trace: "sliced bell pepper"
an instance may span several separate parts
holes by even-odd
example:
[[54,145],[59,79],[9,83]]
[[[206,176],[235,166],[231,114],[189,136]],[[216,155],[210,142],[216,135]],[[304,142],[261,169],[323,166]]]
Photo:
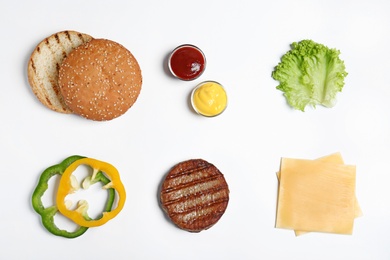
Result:
[[[115,167],[108,163],[90,158],[83,158],[72,163],[64,172],[59,184],[56,200],[59,211],[77,224],[84,227],[94,227],[102,225],[116,216],[123,208],[125,203],[126,197],[125,189],[121,181],[119,173]],[[104,186],[103,189],[113,188],[119,197],[116,207],[109,212],[103,212],[101,218],[93,220],[89,218],[87,213],[88,207],[88,203],[85,201],[79,201],[78,206],[75,210],[68,209],[65,200],[67,195],[73,192],[72,188],[71,179],[72,173],[81,165],[87,165],[93,168],[93,173],[90,179],[93,183],[97,177],[97,172],[103,172],[111,181]]]
[[[42,197],[48,188],[48,183],[51,178],[56,175],[63,175],[64,171],[73,163],[78,160],[85,158],[85,157],[74,155],[76,156],[71,156],[62,161],[61,163],[50,167],[45,170],[41,175],[38,183],[33,193],[32,198],[32,205],[34,209],[41,217],[42,223],[45,228],[54,235],[63,237],[68,238],[75,238],[85,233],[88,229],[88,227],[80,226],[74,231],[72,232],[58,228],[54,222],[54,216],[58,213],[58,209],[57,205],[53,205],[49,207],[44,207],[42,201]],[[104,210],[108,212],[111,211],[115,198],[115,191],[112,189],[108,189],[108,198]],[[110,180],[100,173],[96,177],[94,183],[101,181],[104,185],[108,184]]]

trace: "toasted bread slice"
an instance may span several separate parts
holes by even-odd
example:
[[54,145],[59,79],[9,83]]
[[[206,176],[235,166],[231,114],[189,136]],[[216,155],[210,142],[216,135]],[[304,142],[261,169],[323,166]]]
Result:
[[33,92],[42,104],[55,111],[63,113],[73,113],[66,105],[62,97],[58,84],[58,73],[60,65],[65,57],[75,48],[89,41],[93,38],[89,35],[73,31],[61,31],[46,38],[39,43],[31,55],[28,65],[28,79]]

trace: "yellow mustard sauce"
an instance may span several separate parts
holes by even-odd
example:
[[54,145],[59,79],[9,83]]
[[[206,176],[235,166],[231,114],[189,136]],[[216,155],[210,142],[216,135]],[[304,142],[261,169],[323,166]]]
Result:
[[210,117],[218,115],[222,113],[225,109],[227,105],[227,96],[226,92],[222,86],[222,85],[216,82],[212,81],[208,81],[202,83],[195,88],[192,95],[192,104],[194,108],[199,114]]

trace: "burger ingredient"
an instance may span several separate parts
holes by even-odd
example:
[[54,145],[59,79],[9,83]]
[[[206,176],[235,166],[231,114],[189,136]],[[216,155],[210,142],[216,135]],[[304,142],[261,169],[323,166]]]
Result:
[[326,107],[333,107],[336,102],[336,97],[337,93],[342,91],[344,84],[344,79],[347,75],[344,63],[339,57],[340,51],[335,49],[331,49],[323,45],[310,40],[305,40],[292,43],[292,49],[282,56],[281,61],[276,67],[271,76],[281,84],[276,87],[283,92],[288,102],[293,108],[303,111],[308,104],[316,108],[316,105],[322,105]]
[[175,224],[180,228],[192,232],[198,232],[208,229],[218,222],[224,213],[228,205],[229,199],[229,190],[228,185],[222,173],[213,164],[201,159],[193,159],[181,162],[175,165],[169,172],[162,183],[160,197],[161,204],[163,209],[171,220]]
[[[84,226],[79,226],[76,231],[72,232],[58,228],[54,221],[54,216],[58,213],[58,209],[57,205],[53,205],[49,207],[44,207],[42,201],[42,197],[48,188],[48,183],[51,178],[56,175],[62,176],[64,172],[71,164],[85,157],[74,155],[76,156],[71,156],[62,161],[61,163],[50,167],[45,170],[41,175],[38,183],[33,193],[32,198],[32,205],[34,209],[41,217],[42,223],[45,228],[54,235],[63,237],[68,238],[75,238],[85,233],[89,228]],[[111,211],[115,198],[115,193],[113,189],[108,189],[108,199],[105,206],[104,211],[107,212]],[[102,182],[105,186],[111,181],[102,174],[98,174],[95,179],[93,183]],[[86,219],[90,219],[88,215],[85,215]]]
[[142,86],[142,75],[140,67],[137,60],[129,50],[119,43],[106,39],[93,39],[88,42],[74,49],[63,61],[60,66],[58,73],[58,85],[62,96],[67,106],[76,114],[88,119],[98,121],[109,121],[122,115],[134,105],[140,94]]
[[[344,164],[344,161],[340,153],[338,152],[325,156],[321,157],[315,160],[319,160],[325,162],[340,164]],[[355,218],[359,217],[363,215],[361,208],[355,194],[355,202],[354,206]],[[302,235],[308,233],[307,231],[294,230],[296,236]],[[278,172],[278,179],[280,179],[280,172]]]
[[212,117],[221,114],[225,109],[227,105],[227,96],[226,92],[222,86],[222,85],[216,82],[212,81],[207,81],[198,85],[194,90],[192,94],[192,104],[195,111],[202,115]]
[[280,172],[280,179],[277,214],[276,227],[281,228],[305,231],[327,232],[341,234],[352,234],[356,212],[355,207],[356,203],[355,190],[356,167],[352,165],[348,165],[318,160],[306,160],[300,159],[282,158]]
[[[81,226],[86,227],[94,227],[102,225],[116,216],[123,208],[125,203],[126,197],[125,189],[121,181],[119,173],[115,167],[108,163],[90,158],[83,158],[75,161],[66,168],[60,181],[56,199],[58,209],[62,214]],[[71,210],[67,208],[65,200],[66,196],[74,191],[71,180],[72,173],[81,165],[87,165],[93,168],[93,174],[83,182],[83,186],[87,188],[91,182],[91,184],[95,183],[99,175],[103,172],[108,176],[109,180],[102,189],[114,189],[117,193],[119,197],[116,207],[111,210],[110,212],[104,211],[100,218],[93,220],[89,218],[87,213],[88,209],[88,202],[84,200],[79,201],[78,206],[76,210]]]
[[58,73],[59,67],[66,56],[77,47],[91,40],[92,36],[75,31],[68,30],[64,31],[58,32],[42,40],[35,48],[30,57],[27,69],[28,79],[29,83],[34,94],[42,104],[54,111],[65,113],[72,113],[65,103],[59,89],[58,82]]
[[170,56],[168,63],[169,68],[172,74],[176,77],[183,80],[192,80],[198,78],[203,72],[205,68],[206,62],[205,56],[201,50],[197,47],[189,44],[185,44],[180,46],[173,50]]

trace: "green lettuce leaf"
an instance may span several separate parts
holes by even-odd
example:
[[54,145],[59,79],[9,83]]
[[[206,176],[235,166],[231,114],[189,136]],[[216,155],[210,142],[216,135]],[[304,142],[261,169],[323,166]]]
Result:
[[336,103],[336,97],[337,93],[342,91],[344,84],[344,79],[348,74],[345,70],[344,62],[339,57],[340,51],[326,47],[311,40],[305,40],[292,43],[292,49],[282,56],[281,61],[275,68],[271,76],[280,83],[276,89],[283,91],[288,103],[294,108],[303,111],[308,104],[312,106],[321,105],[328,107],[333,107]]

